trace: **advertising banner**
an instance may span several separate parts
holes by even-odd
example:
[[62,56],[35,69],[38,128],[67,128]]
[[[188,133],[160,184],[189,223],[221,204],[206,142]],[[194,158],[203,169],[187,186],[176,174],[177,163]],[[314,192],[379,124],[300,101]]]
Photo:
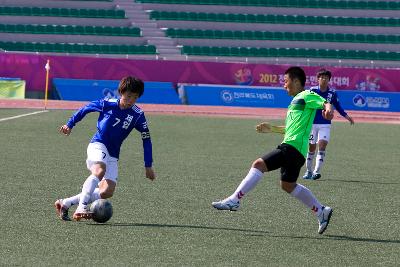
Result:
[[279,88],[260,88],[240,86],[241,87],[230,87],[209,85],[207,86],[184,86],[187,101],[189,105],[205,105],[228,106],[262,107],[286,108],[290,102],[291,97],[287,93],[286,91]]
[[[56,77],[74,79],[103,80],[119,80],[123,77],[129,75],[136,76],[145,81],[155,81],[177,83],[237,85],[248,86],[283,87],[283,77],[285,70],[290,66],[284,65],[236,63],[200,62],[180,61],[119,59],[71,56],[57,56],[22,54],[0,53],[0,76],[9,77],[20,77],[27,82],[27,90],[45,90],[45,64],[49,58],[51,67],[50,78]],[[400,92],[400,69],[383,69],[328,67],[333,75],[329,86],[338,90],[355,90],[365,92]],[[315,66],[302,66],[307,74],[306,88],[317,84],[316,73],[321,67]]]
[[[189,105],[207,105],[230,106],[283,108],[287,108],[292,98],[287,93],[287,91],[281,88],[265,87],[228,86],[204,85],[191,85],[182,87]],[[371,92],[349,91],[339,91],[338,95],[341,106],[346,110],[382,111],[400,112],[400,93]]]
[[13,79],[0,79],[0,98],[25,99],[25,81],[21,80]]
[[[70,79],[54,78],[53,83],[60,100],[87,101],[92,101],[107,97],[113,98],[118,96],[118,88],[119,80],[92,80]],[[180,101],[172,83],[164,82],[144,82],[145,88],[144,93],[137,103],[173,104],[180,104]]]

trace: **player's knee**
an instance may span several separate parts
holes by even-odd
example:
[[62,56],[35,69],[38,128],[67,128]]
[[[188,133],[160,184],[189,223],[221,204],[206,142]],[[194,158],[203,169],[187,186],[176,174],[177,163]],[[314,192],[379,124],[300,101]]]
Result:
[[107,190],[100,192],[100,197],[103,199],[111,198],[113,196],[113,192],[110,190]]
[[106,167],[105,163],[101,162],[96,162],[98,163],[93,164],[91,168],[91,170],[92,174],[99,178],[101,180],[104,176],[106,172]]
[[285,192],[290,193],[293,191],[296,185],[296,183],[290,183],[281,181],[281,187]]
[[259,170],[264,173],[265,172],[267,171],[267,168],[265,163],[263,159],[259,158],[253,162],[252,167],[253,168],[255,168]]

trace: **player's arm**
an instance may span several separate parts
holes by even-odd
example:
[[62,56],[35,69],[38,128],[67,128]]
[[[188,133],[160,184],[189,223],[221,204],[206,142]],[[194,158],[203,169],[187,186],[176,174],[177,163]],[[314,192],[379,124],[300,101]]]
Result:
[[348,115],[345,111],[341,106],[338,98],[336,94],[335,93],[335,97],[332,99],[332,103],[335,108],[341,116],[347,119],[350,123],[352,126],[354,123],[354,121],[352,117]]
[[73,127],[80,121],[89,113],[92,112],[101,111],[103,107],[103,102],[102,100],[100,101],[94,101],[81,108],[70,117],[67,123],[59,128],[59,132],[63,134],[68,136],[71,132]]
[[256,131],[259,133],[274,133],[285,134],[285,126],[277,126],[271,125],[271,124],[267,122],[265,122],[258,124],[256,127]]
[[333,105],[327,102],[324,102],[323,107],[323,109],[322,114],[324,118],[328,120],[332,120],[334,115],[334,112]]
[[139,131],[140,132],[143,144],[144,161],[146,178],[151,179],[149,180],[154,180],[156,177],[154,170],[152,166],[153,161],[152,152],[152,144],[150,134],[150,132],[148,128],[146,119],[143,112],[136,123],[135,129]]

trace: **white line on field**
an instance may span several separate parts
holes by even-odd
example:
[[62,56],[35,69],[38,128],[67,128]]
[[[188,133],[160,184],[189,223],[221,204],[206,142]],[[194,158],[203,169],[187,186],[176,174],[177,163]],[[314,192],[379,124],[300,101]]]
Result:
[[10,120],[19,118],[32,115],[41,113],[46,112],[48,112],[48,110],[40,110],[42,111],[38,111],[30,113],[23,114],[15,116],[9,117],[4,118],[0,119],[0,122]]

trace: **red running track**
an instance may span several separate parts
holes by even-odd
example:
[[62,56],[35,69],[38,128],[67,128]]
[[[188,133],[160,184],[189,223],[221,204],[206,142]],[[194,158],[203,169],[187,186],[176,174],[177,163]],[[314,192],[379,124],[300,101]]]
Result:
[[[238,107],[210,106],[180,105],[148,104],[138,104],[146,113],[151,114],[181,115],[204,116],[233,117],[271,119],[284,119],[286,113],[286,109],[278,108],[260,108]],[[396,124],[400,124],[400,112],[379,112],[357,111],[349,111],[349,113],[356,122],[385,123]],[[14,100],[16,99],[0,99],[0,108],[19,108],[40,109],[44,109],[44,100],[32,99]],[[88,102],[72,101],[48,100],[47,103],[47,110],[58,109],[74,110],[86,104]],[[347,121],[336,113],[334,120],[339,121]]]

